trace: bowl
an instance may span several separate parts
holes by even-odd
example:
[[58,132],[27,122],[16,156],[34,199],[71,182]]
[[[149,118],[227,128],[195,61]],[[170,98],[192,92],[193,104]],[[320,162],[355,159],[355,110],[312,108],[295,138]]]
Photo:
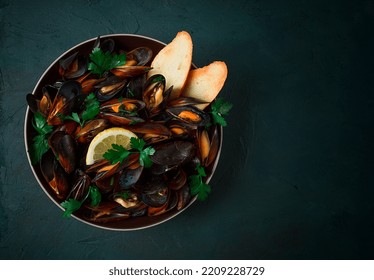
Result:
[[[196,200],[195,195],[183,209],[179,210],[173,210],[157,216],[150,216],[132,217],[121,221],[104,223],[95,222],[87,220],[81,215],[77,213],[70,215],[79,221],[92,226],[108,230],[127,231],[143,229],[161,224],[175,217],[190,207]],[[54,83],[58,78],[59,60],[68,56],[78,51],[80,54],[89,55],[97,38],[92,38],[74,46],[56,58],[44,72],[33,89],[32,94],[39,98],[41,97],[43,86]],[[29,153],[28,152],[32,142],[33,134],[34,129],[32,125],[33,114],[27,106],[24,125],[24,137],[26,152],[30,166],[36,180],[49,199],[59,208],[64,211],[60,201],[55,197],[49,185],[45,179],[42,173],[39,165],[32,165]],[[151,48],[153,52],[153,58],[166,44],[158,40],[144,36],[132,34],[112,34],[99,37],[103,40],[111,37],[120,48],[129,51],[138,47],[145,46]],[[223,130],[219,125],[218,132],[219,145],[217,155],[209,170],[204,178],[206,183],[209,183],[216,169],[219,159],[222,146]],[[197,68],[193,63],[190,67]]]

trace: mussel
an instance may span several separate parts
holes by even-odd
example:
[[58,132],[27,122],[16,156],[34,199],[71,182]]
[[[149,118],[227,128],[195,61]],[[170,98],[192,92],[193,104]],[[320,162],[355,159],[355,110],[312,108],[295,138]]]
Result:
[[217,156],[219,144],[218,133],[218,127],[215,125],[210,127],[209,132],[205,129],[204,128],[196,130],[196,143],[198,148],[200,161],[203,166],[209,166],[214,160]]
[[52,152],[48,152],[43,155],[40,164],[40,168],[44,177],[51,189],[58,199],[62,200],[65,199],[67,194],[69,190],[69,182],[68,177],[66,173],[61,166],[57,161],[54,156]]
[[186,141],[176,140],[177,141],[163,143],[155,146],[156,152],[151,157],[152,162],[154,163],[151,168],[152,174],[159,175],[164,174],[164,173],[177,168],[183,165],[188,163],[189,160],[193,157],[195,153],[195,149],[194,145],[190,142]]
[[91,179],[88,175],[80,169],[77,169],[75,176],[74,182],[70,192],[68,196],[68,198],[72,198],[80,201],[81,200],[86,196],[89,190]]
[[165,84],[165,77],[162,75],[158,74],[150,77],[147,81],[144,87],[143,94],[142,98],[145,103],[147,108],[151,114],[155,111],[162,102],[164,98]]
[[81,94],[81,85],[77,82],[72,80],[63,83],[59,89],[54,99],[48,115],[47,121],[49,125],[59,125],[63,123],[63,117],[69,115],[74,111],[78,109],[81,104],[83,100],[83,96]]
[[103,102],[108,100],[121,93],[121,92],[124,88],[127,82],[127,80],[123,78],[115,76],[111,76],[106,79],[105,80],[94,85],[94,87],[96,90],[96,95],[98,100]]
[[136,48],[131,51],[127,52],[126,57],[126,65],[132,66],[133,65],[143,66],[147,64],[151,59],[153,55],[153,51],[148,47],[140,47]]
[[52,105],[52,101],[51,96],[53,97],[55,96],[57,92],[57,88],[47,85],[42,88],[42,96],[39,100],[35,95],[31,94],[27,94],[26,99],[31,111],[34,113],[40,112],[44,117],[47,117],[49,113],[50,109]]
[[94,119],[89,121],[82,127],[78,126],[77,130],[75,132],[75,136],[78,142],[83,143],[89,143],[98,133],[102,131],[106,128],[108,127],[109,123],[107,120],[103,119]]
[[65,172],[69,174],[73,172],[76,168],[77,162],[77,156],[76,143],[72,136],[64,131],[56,130],[49,136],[48,143],[56,157],[58,161],[61,165],[65,171]]
[[74,79],[79,77],[83,75],[87,71],[88,67],[87,59],[84,56],[78,55],[78,52],[76,52],[71,55],[65,58],[59,60],[59,74],[65,79]]
[[203,126],[207,125],[210,121],[210,117],[209,114],[191,105],[186,105],[188,106],[179,106],[171,107],[165,110],[170,114],[170,115],[179,120],[188,124],[196,126]]

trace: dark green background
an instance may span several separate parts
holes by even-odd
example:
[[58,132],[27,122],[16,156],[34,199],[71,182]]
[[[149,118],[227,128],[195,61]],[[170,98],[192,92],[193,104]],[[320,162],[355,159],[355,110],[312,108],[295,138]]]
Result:
[[[5,259],[360,259],[373,258],[374,232],[373,205],[374,159],[373,33],[374,1],[90,1],[14,1],[0,0],[0,211],[0,258]],[[25,95],[31,91],[42,73],[57,56],[79,42],[101,35],[113,33],[133,33],[153,37],[169,43],[180,29],[190,32],[194,41],[193,62],[201,67],[215,60],[224,60],[228,65],[229,75],[221,95],[235,105],[224,131],[224,144],[218,169],[211,182],[213,191],[207,202],[195,204],[176,218],[156,227],[136,232],[112,232],[91,227],[72,219],[63,219],[61,211],[47,197],[34,178],[26,158],[23,136],[23,125],[26,108]]]

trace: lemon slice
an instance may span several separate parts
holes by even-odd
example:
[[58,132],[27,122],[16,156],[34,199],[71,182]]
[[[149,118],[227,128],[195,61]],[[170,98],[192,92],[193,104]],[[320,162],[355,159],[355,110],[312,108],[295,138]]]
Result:
[[86,157],[86,164],[91,165],[97,161],[103,158],[104,153],[109,149],[112,149],[112,144],[117,144],[122,146],[126,149],[130,149],[130,140],[132,137],[137,138],[136,134],[126,129],[118,127],[115,127],[104,130],[96,135],[92,140],[89,146]]

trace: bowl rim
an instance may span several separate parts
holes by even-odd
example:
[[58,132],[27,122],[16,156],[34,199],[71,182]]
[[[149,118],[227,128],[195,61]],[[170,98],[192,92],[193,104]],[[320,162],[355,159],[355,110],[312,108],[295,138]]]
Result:
[[[136,231],[154,227],[174,218],[179,215],[192,205],[198,197],[194,195],[185,207],[168,216],[163,219],[147,225],[130,228],[118,228],[107,226],[103,224],[94,223],[81,218],[72,213],[71,217],[87,225],[106,230],[117,231]],[[35,170],[35,168],[32,164],[29,152],[28,135],[27,131],[30,113],[31,114],[29,106],[27,104],[24,120],[24,142],[27,158],[34,177],[43,191],[53,203],[59,207],[63,211],[65,210],[47,190],[44,186]],[[35,95],[36,90],[38,89],[45,76],[49,73],[50,69],[56,65],[56,63],[70,52],[80,47],[85,44],[96,41],[97,37],[93,37],[77,44],[65,51],[54,60],[49,65],[40,76],[33,89],[31,94]],[[215,172],[219,161],[223,143],[223,127],[218,124],[219,134],[219,146],[216,158],[211,168],[212,172],[206,177],[205,182],[209,183]],[[100,38],[127,37],[136,37],[147,40],[153,41],[166,47],[167,44],[159,40],[146,36],[137,34],[125,33],[115,33],[111,34],[100,35]],[[192,61],[192,67],[197,68],[197,67]]]

